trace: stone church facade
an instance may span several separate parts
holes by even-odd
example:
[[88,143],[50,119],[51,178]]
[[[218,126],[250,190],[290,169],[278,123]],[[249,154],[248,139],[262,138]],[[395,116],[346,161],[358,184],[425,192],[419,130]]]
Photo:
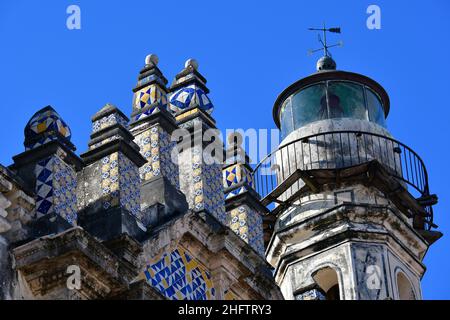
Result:
[[[224,150],[223,141],[215,141],[220,151],[228,156],[227,165],[203,157],[202,131],[216,128],[205,78],[200,74],[195,60],[189,60],[170,86],[157,65],[158,58],[151,54],[139,74],[137,84],[133,91],[133,108],[129,117],[113,105],[107,104],[92,117],[92,133],[87,150],[78,156],[72,143],[70,128],[53,108],[49,106],[36,112],[25,127],[25,151],[14,157],[14,162],[10,167],[0,166],[0,299],[170,299],[174,300],[261,299],[281,299],[282,295],[272,276],[272,267],[264,260],[263,219],[267,212],[252,187],[251,169],[239,145],[232,145],[230,150]],[[188,139],[173,141],[171,137],[174,131],[182,129]],[[81,278],[71,282],[71,275]]]
[[79,156],[71,140],[71,129],[50,105],[36,112],[25,126],[24,151],[13,157],[13,165],[0,167],[0,299],[158,299],[181,300],[345,300],[422,299],[420,280],[426,270],[423,260],[429,247],[442,236],[434,222],[432,206],[437,203],[437,196],[430,192],[425,164],[413,150],[391,136],[385,122],[390,106],[389,97],[381,85],[364,75],[337,70],[335,61],[327,53],[317,62],[317,72],[299,80],[284,90],[275,102],[273,115],[283,139],[279,147],[254,167],[242,146],[242,135],[231,135],[226,149],[218,135],[208,88],[195,60],[189,59],[170,85],[159,68],[157,56],[149,55],[133,89],[132,112],[128,115],[112,104],[107,104],[91,117],[92,130],[87,148]]

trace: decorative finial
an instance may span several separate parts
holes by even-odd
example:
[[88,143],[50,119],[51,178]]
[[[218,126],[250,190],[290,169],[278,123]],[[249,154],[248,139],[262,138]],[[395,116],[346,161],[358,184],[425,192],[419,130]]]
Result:
[[326,28],[324,22],[323,28],[308,28],[308,30],[317,31],[323,31],[323,41],[319,33],[318,38],[319,42],[322,44],[322,48],[307,51],[310,55],[316,52],[323,50],[324,56],[318,60],[317,65],[317,71],[330,70],[336,70],[336,64],[334,60],[333,60],[328,48],[337,47],[337,46],[342,47],[344,42],[340,41],[336,44],[330,45],[327,44],[326,32],[337,33],[341,33],[340,27]]
[[188,59],[185,63],[185,68],[191,67],[195,70],[198,70],[198,63],[195,59],[192,58]]
[[159,60],[157,55],[155,54],[150,54],[146,56],[145,60],[145,64],[147,65],[156,66],[158,64]]

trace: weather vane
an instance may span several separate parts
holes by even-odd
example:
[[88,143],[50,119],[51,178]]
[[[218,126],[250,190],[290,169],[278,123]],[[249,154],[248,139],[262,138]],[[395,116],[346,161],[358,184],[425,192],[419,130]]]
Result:
[[311,55],[316,52],[323,50],[325,56],[331,57],[331,54],[330,54],[328,49],[334,47],[338,47],[336,46],[342,47],[344,42],[340,41],[337,43],[332,45],[328,45],[327,42],[326,34],[327,32],[336,33],[341,33],[341,31],[340,27],[330,28],[326,28],[324,23],[322,28],[308,28],[308,30],[315,31],[322,31],[323,33],[323,41],[319,33],[318,38],[319,42],[321,43],[323,48],[321,48],[313,50],[309,50],[308,53]]

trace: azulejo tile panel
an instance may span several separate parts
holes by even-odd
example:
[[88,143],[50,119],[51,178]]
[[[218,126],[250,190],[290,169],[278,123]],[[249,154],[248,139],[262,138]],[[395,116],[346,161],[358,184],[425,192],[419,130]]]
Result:
[[264,255],[263,229],[263,223],[262,218],[259,213],[251,209],[246,205],[242,205],[230,211],[229,216],[229,227],[242,239],[255,249],[259,254]]
[[127,128],[128,124],[128,121],[119,114],[117,113],[114,113],[95,121],[92,123],[92,127],[93,133],[97,132],[108,127],[112,126],[116,124],[119,124]]
[[139,170],[133,162],[120,152],[116,152],[101,159],[101,182],[103,207],[106,209],[120,205],[128,210],[134,215],[138,216],[140,213],[140,185]]
[[199,112],[199,108],[194,108],[190,110],[185,112],[181,113],[174,118],[178,121],[181,121],[183,119],[193,115]]
[[223,170],[223,174],[224,186],[226,188],[230,188],[237,184],[241,182],[245,182],[246,183],[250,186],[252,186],[252,174],[244,165],[240,164],[236,164],[228,167]]
[[103,145],[112,141],[120,139],[120,135],[113,135],[109,137],[100,141],[100,142],[94,144],[89,147],[90,151],[91,150],[95,149]]
[[134,120],[137,121],[142,119],[152,114],[154,114],[160,111],[160,107],[156,106],[153,106],[138,114],[134,117]]
[[174,300],[213,300],[216,295],[216,290],[213,283],[210,272],[204,267],[184,249],[179,246],[171,252],[164,253],[149,261],[144,271],[147,282],[168,298]]
[[193,194],[194,198],[193,201],[194,209],[198,211],[205,209],[214,216],[221,222],[226,225],[225,201],[224,197],[222,179],[222,172],[221,165],[216,163],[210,164],[205,163],[202,158],[201,147],[195,147],[192,149],[191,162],[192,160],[191,182],[193,186]]
[[103,205],[104,209],[108,209],[114,206],[118,206],[119,202],[119,166],[118,161],[119,153],[117,152],[105,157],[101,161],[102,165],[101,170],[102,180],[101,178],[102,184],[101,182]]
[[197,107],[209,113],[213,112],[213,105],[204,90],[195,84],[191,84],[191,85],[181,88],[176,91],[170,96],[169,103],[169,108],[172,113],[177,114],[184,110],[192,108]]
[[172,149],[176,146],[176,142],[171,140],[169,134],[158,125],[155,125],[137,136],[135,142],[139,145],[141,154],[148,162],[140,168],[140,172],[141,180],[146,181],[158,176],[162,175],[169,179],[169,180],[175,187],[179,188],[179,171],[178,164],[172,161]]
[[138,91],[134,95],[134,108],[138,110],[146,108],[155,105],[159,107],[166,108],[167,106],[167,96],[164,90],[154,84],[149,86],[145,87]]
[[50,107],[46,107],[35,114],[30,120],[27,125],[25,129],[25,133],[26,139],[30,139],[35,137],[46,132],[53,132],[58,133],[62,136],[70,140],[71,136],[71,132],[70,129],[55,110]]
[[32,144],[24,146],[26,151],[37,148],[38,147],[53,141],[57,140],[57,137],[53,136],[49,136],[42,138],[38,140]]
[[[183,129],[187,129],[194,128],[197,126],[203,126],[204,130],[211,129],[211,127],[198,117],[196,117],[192,119],[178,124],[179,128]],[[175,118],[184,118],[178,116]]]
[[302,293],[295,296],[295,300],[326,300],[326,297],[320,291],[316,289],[312,289]]
[[50,213],[53,209],[53,156],[46,159],[38,162],[35,169],[36,181],[36,211],[38,216],[43,215]]
[[234,165],[225,169],[223,173],[224,183],[224,187],[230,187],[240,182],[241,178],[241,173],[240,166],[238,165]]
[[226,193],[226,199],[229,199],[239,194],[241,194],[249,190],[244,186],[242,186],[242,187],[234,189]]
[[120,176],[119,180],[120,186],[120,200],[121,206],[125,207],[129,211],[136,216],[140,216],[140,182],[139,169],[130,159],[119,153],[119,170]]
[[76,195],[77,179],[76,174],[73,169],[57,156],[53,156],[41,161],[37,163],[35,170],[36,178],[36,207],[37,215],[40,216],[53,212],[58,214],[70,223],[75,223],[77,219],[77,199]]

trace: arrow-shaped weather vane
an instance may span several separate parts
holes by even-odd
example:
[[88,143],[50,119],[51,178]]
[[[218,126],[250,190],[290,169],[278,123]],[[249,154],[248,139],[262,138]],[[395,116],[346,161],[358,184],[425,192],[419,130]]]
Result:
[[342,47],[344,42],[340,41],[337,43],[332,45],[328,45],[327,42],[326,34],[327,32],[336,33],[341,33],[341,31],[340,27],[330,28],[326,28],[324,22],[323,28],[308,28],[308,30],[315,31],[322,31],[323,33],[323,41],[319,33],[318,38],[319,42],[322,44],[322,48],[317,49],[313,50],[309,50],[308,53],[311,55],[316,52],[323,50],[325,56],[331,57],[331,55],[328,49],[334,47],[338,47],[336,46]]

